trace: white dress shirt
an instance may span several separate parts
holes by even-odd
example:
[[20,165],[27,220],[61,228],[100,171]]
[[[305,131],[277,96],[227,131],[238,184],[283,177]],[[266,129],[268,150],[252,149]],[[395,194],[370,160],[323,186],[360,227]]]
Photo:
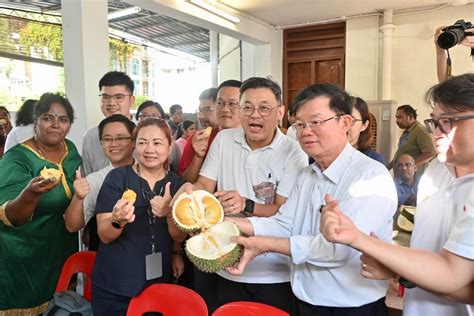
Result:
[[90,190],[88,194],[84,199],[83,203],[84,219],[84,223],[87,224],[90,219],[94,216],[95,212],[95,208],[98,195],[104,181],[107,175],[114,167],[109,162],[109,165],[102,169],[96,172],[89,174],[86,178],[89,185]]
[[[245,139],[243,128],[221,130],[212,143],[203,165],[200,171],[200,175],[217,182],[217,191],[223,191],[237,190],[240,195],[260,204],[272,204],[274,201],[266,201],[262,196],[258,197],[258,192],[271,192],[286,198],[292,192],[299,171],[308,164],[306,156],[295,142],[286,136],[277,128],[275,136],[270,145],[254,150],[250,148]],[[244,273],[238,276],[230,274],[226,271],[219,271],[219,275],[227,279],[238,282],[267,284],[289,282],[290,278],[289,261],[287,257],[282,255],[273,253],[257,257],[248,265]],[[267,188],[264,190],[257,190],[263,187]]]
[[365,233],[375,232],[380,239],[391,242],[392,216],[396,210],[397,202],[396,188],[388,171],[383,165],[354,149],[349,143],[332,164],[323,173],[316,163],[303,169],[299,175],[295,188],[287,201],[275,216],[268,218],[250,218],[255,235],[289,237],[292,263],[291,268],[291,280],[293,292],[299,299],[312,305],[336,307],[356,307],[374,302],[386,295],[388,281],[377,281],[364,278],[360,274],[360,258],[361,253],[347,246],[326,241],[319,231],[320,221],[320,209],[324,203],[324,195],[328,193],[338,200],[342,211],[351,218],[355,225]]

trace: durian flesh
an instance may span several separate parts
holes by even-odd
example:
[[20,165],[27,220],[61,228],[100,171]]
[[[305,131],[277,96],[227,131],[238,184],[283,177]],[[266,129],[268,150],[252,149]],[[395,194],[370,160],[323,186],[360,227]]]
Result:
[[217,199],[211,194],[203,190],[193,191],[193,194],[188,194],[184,193],[175,201],[173,208],[173,220],[179,228],[187,232],[196,232],[204,230],[212,226],[213,225],[223,221],[224,213],[222,207]]
[[232,265],[240,258],[240,246],[230,240],[230,236],[238,236],[240,233],[236,225],[231,222],[221,222],[204,231],[200,234],[190,238],[186,243],[185,251],[191,262],[201,271],[213,273]]
[[186,242],[185,251],[190,260],[199,270],[213,273],[230,266],[236,262],[240,256],[240,246],[230,241],[230,236],[238,236],[240,233],[238,228],[234,223],[228,222],[223,222],[224,218],[224,211],[219,201],[211,194],[206,191],[198,190],[190,194],[184,193],[178,197],[173,206],[173,219],[177,227],[187,232],[200,233],[192,237]]

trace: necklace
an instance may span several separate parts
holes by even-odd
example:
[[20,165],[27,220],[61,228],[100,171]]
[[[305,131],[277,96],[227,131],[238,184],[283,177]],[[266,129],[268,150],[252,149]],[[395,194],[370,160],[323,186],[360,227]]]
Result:
[[[43,151],[40,146],[38,140],[37,142],[36,137],[33,137],[33,141],[38,152],[43,159],[46,159],[46,156],[45,156]],[[58,150],[53,150],[55,151],[50,151],[51,152],[58,153]],[[63,145],[61,142],[60,148],[63,149]],[[47,152],[49,152],[48,151],[44,151]]]

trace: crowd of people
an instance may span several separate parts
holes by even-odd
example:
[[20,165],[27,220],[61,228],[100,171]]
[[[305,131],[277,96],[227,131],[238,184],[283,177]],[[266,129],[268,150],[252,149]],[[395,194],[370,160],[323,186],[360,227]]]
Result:
[[[331,83],[321,83],[308,86],[297,94],[291,105],[283,105],[281,87],[269,78],[255,77],[244,80],[227,80],[200,93],[196,120],[183,120],[182,105],[172,105],[168,117],[160,103],[150,100],[139,105],[133,118],[130,111],[135,102],[133,81],[124,72],[110,71],[99,80],[100,106],[105,119],[84,134],[81,155],[67,135],[74,121],[74,106],[60,94],[45,93],[37,100],[28,100],[20,107],[14,128],[7,108],[0,108],[0,314],[38,315],[45,311],[54,291],[64,261],[78,249],[78,231],[83,231],[82,243],[97,253],[92,276],[92,308],[95,315],[125,315],[130,301],[151,284],[176,282],[193,289],[204,298],[210,313],[230,301],[253,301],[275,306],[293,315],[389,315],[385,300],[389,279],[401,277],[417,286],[407,290],[404,311],[406,315],[471,315],[474,302],[474,138],[474,74],[444,77],[426,93],[426,100],[433,108],[429,118],[419,123],[416,108],[403,104],[394,112],[397,124],[403,131],[394,157],[384,157],[373,149],[373,116],[364,100]],[[213,193],[221,203],[227,220],[235,223],[243,235],[232,239],[243,246],[242,258],[233,266],[214,274],[198,271],[183,255],[183,242],[189,237],[177,227],[171,216],[172,199],[182,192],[201,189]],[[392,245],[393,222],[399,208],[406,205],[416,207],[411,249]],[[40,174],[44,168],[57,169],[59,176],[48,179]],[[279,126],[286,113],[290,125],[285,136]],[[138,193],[134,202],[122,195],[127,189]]]

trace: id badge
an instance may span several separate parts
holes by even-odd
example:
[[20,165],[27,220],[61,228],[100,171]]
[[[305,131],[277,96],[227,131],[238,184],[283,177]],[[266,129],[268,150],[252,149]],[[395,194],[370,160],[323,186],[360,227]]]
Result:
[[146,280],[151,280],[157,278],[162,277],[162,256],[161,252],[157,252],[159,253],[153,253],[146,256]]

